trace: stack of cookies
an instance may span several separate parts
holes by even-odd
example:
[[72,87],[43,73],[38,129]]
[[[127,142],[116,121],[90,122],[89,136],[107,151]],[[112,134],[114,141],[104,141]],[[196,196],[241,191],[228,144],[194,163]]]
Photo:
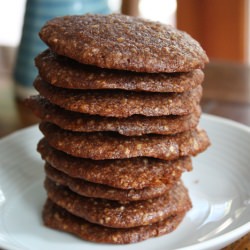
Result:
[[199,104],[202,93],[201,83],[204,77],[202,69],[208,60],[206,55],[198,43],[185,33],[168,26],[138,18],[115,14],[106,16],[89,14],[82,16],[69,16],[56,18],[46,23],[40,32],[40,37],[50,47],[35,59],[39,74],[34,83],[39,95],[31,97],[27,100],[28,105],[41,120],[40,129],[44,135],[38,145],[38,150],[45,161],[45,187],[48,197],[43,210],[43,221],[48,227],[72,233],[88,241],[122,244],[136,242],[171,232],[176,228],[192,205],[188,193],[181,180],[182,172],[192,170],[191,157],[205,150],[210,145],[205,131],[196,127],[201,113]]

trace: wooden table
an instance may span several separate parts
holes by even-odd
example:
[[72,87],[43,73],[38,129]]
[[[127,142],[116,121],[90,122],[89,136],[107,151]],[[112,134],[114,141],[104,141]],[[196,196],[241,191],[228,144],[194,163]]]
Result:
[[[201,104],[204,112],[220,116],[234,120],[244,124],[250,126],[250,68],[247,66],[225,62],[212,62],[206,67],[205,71],[206,77],[205,77],[203,98]],[[23,104],[22,101],[15,99],[14,84],[11,75],[11,70],[14,60],[9,58],[13,55],[13,50],[6,48],[2,49],[2,54],[0,46],[0,137],[4,136],[14,131],[38,122],[38,121]],[[250,249],[250,233],[237,242],[224,249],[231,250]]]

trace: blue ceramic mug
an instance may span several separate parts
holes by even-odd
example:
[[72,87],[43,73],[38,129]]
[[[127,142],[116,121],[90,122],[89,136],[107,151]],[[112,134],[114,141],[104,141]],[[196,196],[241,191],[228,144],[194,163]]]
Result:
[[47,47],[39,38],[38,33],[41,28],[48,20],[58,16],[78,14],[93,13],[108,14],[110,11],[108,5],[107,0],[27,0],[22,35],[20,45],[18,49],[14,73],[15,88],[17,97],[23,99],[30,95],[36,93],[32,85],[37,74],[37,70],[34,65],[34,58]]

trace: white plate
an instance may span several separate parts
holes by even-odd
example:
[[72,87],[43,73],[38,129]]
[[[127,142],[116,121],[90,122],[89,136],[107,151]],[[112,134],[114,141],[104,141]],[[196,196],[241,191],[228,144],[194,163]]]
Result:
[[203,115],[200,126],[206,129],[212,142],[212,146],[204,153],[194,159],[194,170],[190,173],[186,173],[183,178],[189,190],[193,203],[193,207],[176,231],[168,235],[129,245],[120,246],[105,244],[97,244],[86,242],[68,234],[52,230],[43,226],[41,218],[41,210],[46,197],[43,187],[43,164],[39,156],[36,152],[36,145],[41,135],[36,126],[22,130],[2,139],[0,143],[0,246],[10,250],[45,250],[71,250],[124,249],[128,250],[137,249],[156,249],[160,250],[181,249],[185,250],[218,249],[229,244],[250,231],[250,149],[250,128],[231,121],[208,115]]

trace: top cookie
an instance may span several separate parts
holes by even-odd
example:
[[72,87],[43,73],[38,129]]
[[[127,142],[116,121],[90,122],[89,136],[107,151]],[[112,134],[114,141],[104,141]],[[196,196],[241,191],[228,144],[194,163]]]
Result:
[[72,58],[81,63],[93,65],[104,68],[127,70],[141,72],[157,73],[160,72],[187,72],[199,68],[203,68],[208,59],[206,54],[198,42],[193,39],[189,35],[170,26],[135,17],[126,16],[121,14],[99,15],[88,14],[81,16],[68,16],[55,18],[47,22],[41,30],[39,34],[42,40],[54,51],[58,54]]

